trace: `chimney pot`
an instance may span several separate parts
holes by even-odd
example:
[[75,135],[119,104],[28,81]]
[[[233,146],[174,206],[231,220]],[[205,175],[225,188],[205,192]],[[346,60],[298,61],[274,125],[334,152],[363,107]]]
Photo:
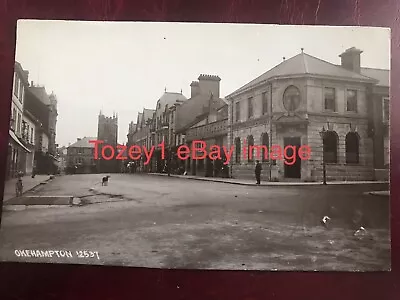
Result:
[[352,48],[349,48],[341,54],[339,56],[341,59],[341,66],[346,69],[357,73],[360,73],[361,69],[361,62],[360,55],[363,51],[360,50],[354,47],[350,47]]

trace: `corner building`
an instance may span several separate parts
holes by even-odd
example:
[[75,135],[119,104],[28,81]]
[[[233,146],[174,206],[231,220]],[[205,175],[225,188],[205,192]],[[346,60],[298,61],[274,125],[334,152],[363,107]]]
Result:
[[[311,149],[311,156],[309,160],[301,160],[297,154],[296,163],[290,166],[284,163],[284,159],[273,161],[262,155],[258,159],[263,163],[262,180],[319,181],[323,179],[323,163],[325,159],[327,180],[372,180],[377,178],[378,171],[385,169],[384,162],[388,162],[388,141],[388,126],[383,125],[388,122],[388,105],[385,101],[389,99],[389,70],[360,68],[360,60],[361,51],[353,47],[341,54],[341,65],[336,65],[304,53],[302,48],[301,53],[283,62],[237,90],[226,97],[229,103],[228,115],[229,121],[228,140],[235,149],[231,165],[233,178],[254,178],[255,150],[252,157],[243,155],[244,140],[247,145],[266,145],[270,150],[270,145],[278,145],[283,149],[289,145],[295,146],[308,145]],[[388,177],[387,168],[383,173]]]

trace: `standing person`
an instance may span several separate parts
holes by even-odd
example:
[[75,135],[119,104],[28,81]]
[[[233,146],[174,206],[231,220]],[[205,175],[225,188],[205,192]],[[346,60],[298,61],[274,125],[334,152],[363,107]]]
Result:
[[256,181],[257,180],[256,184],[259,185],[260,185],[261,177],[261,172],[262,168],[261,164],[257,159],[256,163],[255,170]]
[[23,190],[22,174],[20,173],[18,173],[18,178],[16,184],[16,197],[18,197],[22,196]]

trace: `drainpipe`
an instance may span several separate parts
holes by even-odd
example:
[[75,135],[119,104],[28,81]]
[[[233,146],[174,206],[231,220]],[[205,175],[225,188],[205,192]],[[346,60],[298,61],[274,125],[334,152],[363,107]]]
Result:
[[[230,122],[229,127],[230,125],[230,148],[232,148],[233,144],[233,102],[230,98],[231,112],[231,117],[229,121]],[[232,172],[233,163],[233,159],[231,156],[230,162],[229,173],[230,171],[229,177],[232,178],[233,170]],[[236,148],[235,151],[236,153]]]
[[[272,146],[272,121],[273,117],[272,102],[272,81],[270,84],[270,109],[269,128],[269,149],[267,150],[270,150]],[[269,180],[271,183],[272,179],[272,162],[270,153],[268,156],[269,160]]]

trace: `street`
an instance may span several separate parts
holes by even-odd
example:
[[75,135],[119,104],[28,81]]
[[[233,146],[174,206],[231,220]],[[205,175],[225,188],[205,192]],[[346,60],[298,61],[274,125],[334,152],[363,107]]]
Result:
[[[139,267],[250,270],[315,270],[374,271],[390,269],[389,197],[367,195],[369,191],[389,189],[387,184],[330,185],[298,186],[244,186],[160,176],[123,174],[111,174],[109,186],[101,186],[101,174],[60,176],[17,199],[7,201],[4,205],[0,236],[0,260],[131,266]],[[98,251],[99,257],[84,258],[76,257],[16,257],[15,250],[39,250]],[[362,226],[367,230],[360,236],[353,235]],[[321,221],[324,216],[329,216],[330,220],[325,227]],[[68,200],[73,195],[75,205],[70,206]]]

